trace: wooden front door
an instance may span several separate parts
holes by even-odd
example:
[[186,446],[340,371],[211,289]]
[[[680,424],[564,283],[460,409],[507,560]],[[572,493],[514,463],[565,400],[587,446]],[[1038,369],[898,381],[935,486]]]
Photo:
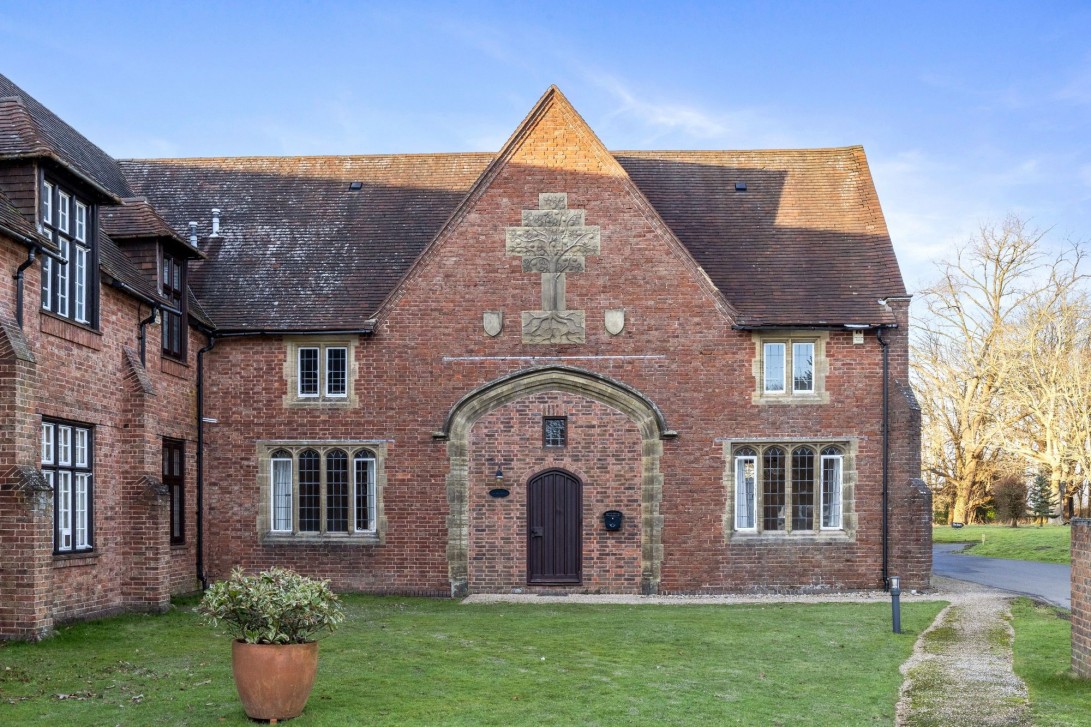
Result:
[[528,565],[527,581],[531,584],[569,584],[581,582],[582,554],[582,484],[575,476],[560,470],[551,470],[533,477],[528,486],[528,541],[527,545]]

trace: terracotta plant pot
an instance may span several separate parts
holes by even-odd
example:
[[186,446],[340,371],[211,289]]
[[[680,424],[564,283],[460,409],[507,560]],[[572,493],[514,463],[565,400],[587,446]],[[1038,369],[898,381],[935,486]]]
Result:
[[314,684],[317,669],[318,643],[290,644],[250,644],[235,640],[232,645],[232,663],[235,683],[246,713],[251,719],[270,720],[282,720],[294,718],[301,714]]

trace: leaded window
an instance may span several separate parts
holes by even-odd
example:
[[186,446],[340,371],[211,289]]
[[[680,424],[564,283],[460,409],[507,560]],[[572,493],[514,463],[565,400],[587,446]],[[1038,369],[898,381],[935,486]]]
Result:
[[185,507],[184,484],[184,442],[180,440],[164,439],[162,449],[162,471],[163,483],[168,487],[170,511],[170,544],[183,544],[185,540]]
[[304,447],[279,447],[270,454],[270,531],[274,533],[329,534],[375,534],[377,518],[376,454],[371,449],[350,447]]
[[549,416],[543,418],[543,445],[546,447],[562,448],[567,446],[567,417],[561,416]]
[[826,446],[822,448],[806,444],[773,444],[769,445],[741,445],[734,450],[734,526],[737,531],[784,532],[831,530],[843,529],[843,495],[842,478],[844,455],[841,446]]
[[298,397],[304,399],[342,399],[348,397],[348,348],[344,346],[302,346],[297,349],[297,367]]
[[162,325],[162,350],[165,355],[173,359],[185,360],[188,329],[186,318],[186,259],[163,252],[160,276],[160,285],[163,295],[181,314],[163,310]]
[[765,341],[762,346],[762,370],[763,390],[764,394],[815,394],[815,342],[811,340],[794,340]]

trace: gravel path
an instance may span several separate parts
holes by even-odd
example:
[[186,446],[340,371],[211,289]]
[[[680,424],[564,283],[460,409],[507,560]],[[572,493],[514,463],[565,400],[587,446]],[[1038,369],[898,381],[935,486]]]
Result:
[[1026,685],[1012,670],[1012,645],[1014,634],[1010,622],[1010,597],[999,591],[975,584],[936,577],[950,604],[918,639],[912,657],[900,668],[905,678],[897,708],[896,726],[923,727],[957,725],[969,727],[1018,726],[1029,724]]

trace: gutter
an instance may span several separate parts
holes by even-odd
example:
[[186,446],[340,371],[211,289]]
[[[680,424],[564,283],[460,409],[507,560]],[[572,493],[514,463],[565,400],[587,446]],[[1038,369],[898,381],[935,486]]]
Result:
[[139,322],[139,331],[138,335],[140,358],[141,364],[146,366],[146,326],[155,321],[160,310],[160,306],[156,305],[152,305],[149,316]]
[[[19,236],[29,245],[28,258],[18,266],[17,270],[13,277],[16,281],[16,318],[18,326],[22,329],[23,325],[24,291],[24,271],[33,264],[39,252],[63,265],[67,265],[67,261],[30,238]],[[2,228],[7,232],[7,228]]]
[[215,334],[217,338],[234,337],[261,336],[322,335],[372,335],[377,325],[377,319],[370,319],[364,322],[364,327],[351,329],[270,329],[266,328],[244,329],[217,329]]

